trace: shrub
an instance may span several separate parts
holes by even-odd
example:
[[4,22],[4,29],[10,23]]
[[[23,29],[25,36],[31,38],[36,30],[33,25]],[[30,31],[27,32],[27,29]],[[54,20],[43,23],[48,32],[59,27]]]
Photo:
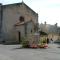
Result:
[[43,38],[40,38],[39,44],[42,45],[47,43],[47,41],[45,37],[41,37]]
[[21,41],[22,47],[27,48],[29,47],[29,40],[28,42],[27,37],[23,37],[25,38],[22,38],[22,43]]

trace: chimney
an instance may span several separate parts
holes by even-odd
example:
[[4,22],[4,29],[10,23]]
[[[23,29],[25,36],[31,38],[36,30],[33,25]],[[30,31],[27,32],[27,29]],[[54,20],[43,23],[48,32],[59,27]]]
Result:
[[44,23],[46,26],[46,21]]
[[57,23],[55,25],[57,28]]

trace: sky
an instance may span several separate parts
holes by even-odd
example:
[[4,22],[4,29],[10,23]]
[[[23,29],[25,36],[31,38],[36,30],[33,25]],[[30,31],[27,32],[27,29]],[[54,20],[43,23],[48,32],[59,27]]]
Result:
[[[25,4],[26,4],[37,13],[38,13],[38,19],[39,23],[44,23],[46,20],[47,24],[49,24],[53,25],[57,23],[58,23],[58,26],[60,26],[60,0],[23,0]],[[2,5],[9,4],[22,2],[22,0],[0,0],[0,3],[4,4]]]

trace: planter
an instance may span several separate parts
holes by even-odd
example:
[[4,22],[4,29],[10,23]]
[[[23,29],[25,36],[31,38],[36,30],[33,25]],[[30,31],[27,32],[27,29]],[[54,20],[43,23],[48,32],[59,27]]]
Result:
[[39,47],[35,44],[33,44],[29,46],[31,47],[29,48],[37,48]]
[[46,44],[45,43],[44,48],[48,48],[48,44]]
[[37,46],[40,48],[48,48],[48,45],[46,44],[42,44]]

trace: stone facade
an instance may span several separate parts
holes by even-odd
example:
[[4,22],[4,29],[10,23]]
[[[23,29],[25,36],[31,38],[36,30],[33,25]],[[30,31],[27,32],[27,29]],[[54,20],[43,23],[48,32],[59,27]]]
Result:
[[2,20],[3,16],[2,18],[3,14],[2,5],[0,2],[0,41],[2,41]]
[[39,27],[41,31],[46,32],[48,35],[49,40],[50,39],[53,38],[51,39],[56,40],[60,39],[59,37],[60,37],[59,33],[60,35],[60,27],[57,26],[57,22],[55,25],[46,24],[46,21],[43,25],[42,22]]
[[0,31],[1,33],[2,21],[2,4],[0,4]]
[[39,27],[41,31],[42,30],[44,32],[49,33],[53,33],[57,34],[60,33],[60,27],[57,26],[57,22],[55,25],[45,24],[47,23],[43,24],[41,23]]
[[[15,4],[3,5],[3,21],[2,22],[4,23],[2,24],[2,34],[3,34],[3,40],[5,40],[7,42],[7,41],[10,41],[11,42],[11,41],[16,41],[19,42],[20,37],[19,36],[25,36],[26,32],[27,34],[30,34],[32,30],[34,31],[34,26],[38,23],[38,14],[32,10],[31,8],[28,7],[26,4],[22,2],[22,3],[15,3]],[[25,26],[25,23],[27,23],[27,27]],[[15,26],[17,24],[17,26]],[[29,21],[30,21],[30,22]],[[27,28],[27,29],[26,29]]]

